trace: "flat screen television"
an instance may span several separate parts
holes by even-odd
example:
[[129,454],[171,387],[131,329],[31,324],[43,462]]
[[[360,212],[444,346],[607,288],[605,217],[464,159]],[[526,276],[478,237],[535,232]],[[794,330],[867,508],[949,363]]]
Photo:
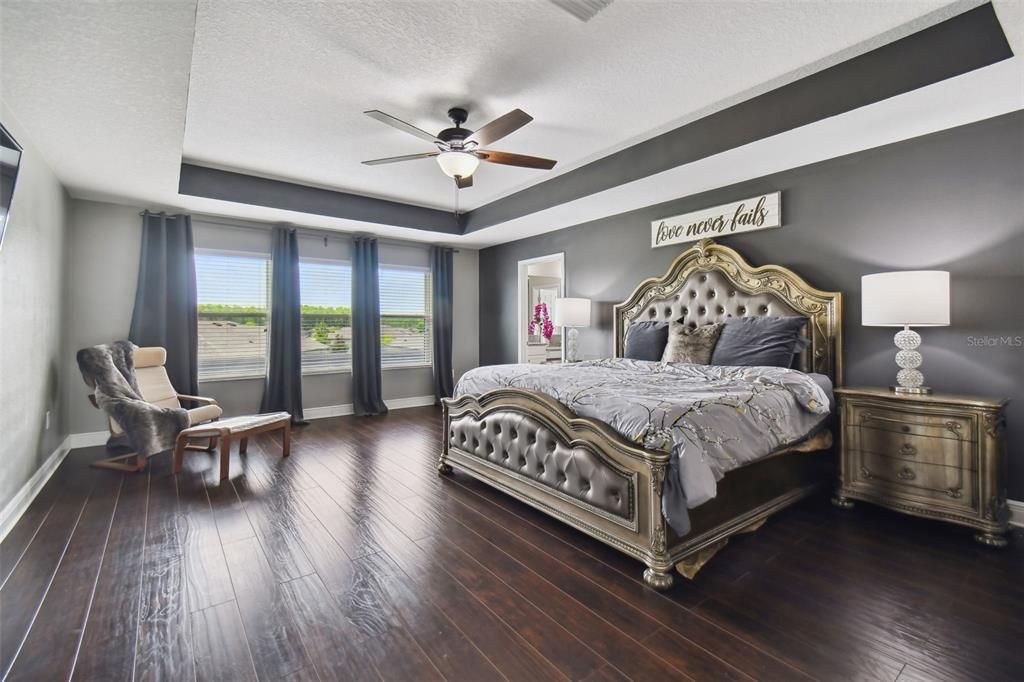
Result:
[[10,209],[22,153],[22,149],[4,127],[0,124],[0,248],[2,248],[7,222],[8,214]]

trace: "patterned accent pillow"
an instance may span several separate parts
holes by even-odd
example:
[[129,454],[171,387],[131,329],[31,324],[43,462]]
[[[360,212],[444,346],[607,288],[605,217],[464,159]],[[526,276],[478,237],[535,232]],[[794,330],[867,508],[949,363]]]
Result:
[[724,323],[718,323],[708,324],[692,328],[679,321],[672,321],[669,326],[668,340],[662,358],[662,362],[684,363],[709,365],[715,346],[724,327]]

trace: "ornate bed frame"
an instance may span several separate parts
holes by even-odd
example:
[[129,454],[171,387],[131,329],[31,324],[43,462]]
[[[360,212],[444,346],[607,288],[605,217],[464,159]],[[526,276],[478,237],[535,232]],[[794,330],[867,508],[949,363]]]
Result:
[[[729,473],[719,482],[716,498],[690,511],[692,531],[681,539],[666,522],[661,512],[662,488],[670,456],[668,452],[646,450],[630,442],[599,420],[579,417],[551,397],[528,390],[505,388],[443,401],[445,432],[437,471],[446,475],[456,468],[645,563],[644,582],[658,590],[671,587],[675,565],[711,554],[732,535],[757,526],[769,515],[805,497],[824,482],[825,459],[805,454],[830,448],[832,440],[828,432]],[[705,240],[679,255],[664,276],[643,281],[626,301],[614,307],[614,356],[622,357],[626,330],[633,321],[686,319],[693,326],[719,321],[731,315],[802,315],[808,317],[808,347],[799,360],[799,369],[828,375],[836,386],[842,385],[841,293],[817,290],[784,266],[752,267],[733,249]]]

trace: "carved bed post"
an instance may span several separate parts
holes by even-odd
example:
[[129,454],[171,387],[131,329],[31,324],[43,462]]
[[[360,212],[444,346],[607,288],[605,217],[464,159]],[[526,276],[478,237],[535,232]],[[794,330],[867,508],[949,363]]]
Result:
[[445,398],[441,400],[443,416],[442,421],[442,446],[437,465],[437,471],[439,475],[445,476],[453,473],[453,468],[447,463],[446,458],[449,446],[449,436],[448,431],[450,427],[449,414],[449,399]]
[[667,469],[667,465],[663,463],[650,463],[650,492],[652,501],[650,506],[651,532],[651,539],[650,548],[652,557],[647,561],[647,567],[643,573],[643,579],[646,584],[657,590],[667,590],[672,586],[674,579],[672,573],[674,566],[667,551],[667,530],[664,517],[661,512],[662,491]]

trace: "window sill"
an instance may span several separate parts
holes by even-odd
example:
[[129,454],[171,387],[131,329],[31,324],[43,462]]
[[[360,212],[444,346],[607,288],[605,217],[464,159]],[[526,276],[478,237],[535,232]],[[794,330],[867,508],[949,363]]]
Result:
[[214,383],[240,381],[264,380],[266,376],[262,375],[227,376],[221,377],[199,377],[198,381],[200,384],[209,383]]
[[[332,369],[310,370],[304,370],[302,373],[303,376],[312,376],[336,374],[352,374],[352,368],[346,368],[344,369]],[[408,365],[401,365],[383,366],[381,371],[385,371],[412,369],[432,369],[432,364],[412,364]]]
[[[244,376],[210,377],[199,377],[199,383],[213,383],[239,381],[261,380],[265,379],[265,375],[246,375]],[[352,368],[345,368],[343,369],[334,369],[302,370],[302,376],[318,376],[340,374],[352,374]],[[397,370],[420,369],[432,369],[432,364],[411,364],[407,365],[394,365],[381,367],[384,372]]]
[[302,370],[302,376],[318,376],[338,374],[351,374],[353,370],[349,367],[347,368],[330,368],[307,370]]

